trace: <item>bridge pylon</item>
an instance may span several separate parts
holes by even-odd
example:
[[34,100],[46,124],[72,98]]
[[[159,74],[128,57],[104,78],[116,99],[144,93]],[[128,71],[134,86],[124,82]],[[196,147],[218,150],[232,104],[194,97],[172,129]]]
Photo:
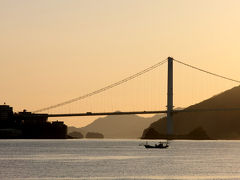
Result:
[[167,135],[172,135],[173,133],[173,122],[172,118],[173,112],[173,106],[174,108],[173,103],[173,59],[172,57],[168,57],[168,82],[167,87],[168,85],[167,90],[168,88],[167,95]]

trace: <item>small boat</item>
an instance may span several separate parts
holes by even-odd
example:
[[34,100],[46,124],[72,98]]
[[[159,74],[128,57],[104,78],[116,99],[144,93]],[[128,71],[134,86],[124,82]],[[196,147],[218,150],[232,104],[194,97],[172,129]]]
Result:
[[153,145],[155,146],[149,145],[147,143],[144,145],[146,149],[147,148],[157,148],[161,149],[168,148],[169,147],[169,143],[167,142],[158,142],[160,143]]

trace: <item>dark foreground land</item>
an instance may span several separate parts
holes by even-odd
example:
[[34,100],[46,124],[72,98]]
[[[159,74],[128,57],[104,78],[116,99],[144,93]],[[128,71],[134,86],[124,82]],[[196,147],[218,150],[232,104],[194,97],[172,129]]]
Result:
[[53,122],[48,122],[47,120],[48,118],[46,114],[37,115],[30,112],[28,112],[24,111],[19,113],[13,113],[12,107],[11,107],[7,105],[0,105],[0,139],[5,139],[9,138],[16,139],[22,138],[20,139],[64,139],[67,138],[67,126],[62,122],[57,121]]

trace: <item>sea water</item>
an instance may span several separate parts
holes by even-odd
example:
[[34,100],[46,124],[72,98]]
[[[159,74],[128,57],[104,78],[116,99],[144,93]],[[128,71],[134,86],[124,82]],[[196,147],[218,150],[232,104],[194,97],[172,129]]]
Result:
[[[171,141],[169,149],[147,149],[140,145],[146,142],[142,140],[89,140],[84,139],[80,140],[0,140],[0,180],[70,180],[85,179],[98,180],[108,179],[121,180],[144,179],[159,180],[166,179],[177,180],[192,179],[197,180],[221,179],[234,180],[240,179],[240,141]],[[148,141],[148,144],[154,144],[158,141]]]

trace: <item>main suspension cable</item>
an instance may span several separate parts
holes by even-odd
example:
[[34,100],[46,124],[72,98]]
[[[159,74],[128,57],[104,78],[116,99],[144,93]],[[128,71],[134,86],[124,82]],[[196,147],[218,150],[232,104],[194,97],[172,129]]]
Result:
[[240,81],[238,80],[237,80],[223,76],[218,74],[207,71],[191,65],[180,61],[175,59],[172,59],[176,62],[182,64],[189,67],[200,71],[214,76],[219,77],[223,79],[224,79],[234,82],[240,83]]
[[128,77],[114,83],[106,86],[100,89],[96,90],[92,92],[79,97],[68,100],[61,103],[60,103],[50,106],[34,111],[33,112],[35,113],[45,111],[52,109],[69,104],[92,96],[103,92],[120,85],[138,77],[148,72],[153,70],[167,62],[167,59],[164,60],[141,71]]

